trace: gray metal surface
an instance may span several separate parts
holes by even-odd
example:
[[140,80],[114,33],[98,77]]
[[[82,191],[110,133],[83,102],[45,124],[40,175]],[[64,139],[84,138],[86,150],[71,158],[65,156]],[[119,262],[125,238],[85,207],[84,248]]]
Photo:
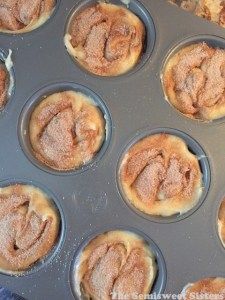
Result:
[[[161,274],[157,279],[158,287],[166,279],[165,293],[179,293],[186,284],[208,276],[225,276],[225,252],[218,238],[216,222],[219,205],[225,193],[224,177],[225,161],[225,124],[223,119],[208,124],[187,119],[179,113],[165,101],[160,80],[160,75],[165,59],[172,49],[189,38],[195,40],[200,35],[214,35],[209,40],[218,46],[225,45],[216,38],[225,39],[225,30],[213,24],[185,12],[169,4],[164,0],[140,0],[146,10],[141,9],[136,0],[131,0],[130,7],[142,18],[148,18],[146,11],[150,14],[154,23],[156,36],[154,48],[151,54],[151,43],[147,45],[144,62],[128,74],[114,78],[103,78],[90,74],[74,63],[65,48],[63,41],[66,25],[72,9],[78,6],[78,1],[70,0],[63,0],[58,3],[56,11],[50,20],[40,28],[32,32],[17,36],[0,34],[0,47],[5,52],[12,48],[16,84],[14,94],[5,109],[0,115],[0,180],[33,181],[37,185],[52,192],[63,216],[63,231],[62,240],[55,254],[41,267],[23,276],[17,277],[0,274],[0,285],[6,287],[27,299],[37,300],[48,299],[74,299],[72,290],[71,271],[75,257],[84,241],[100,232],[118,227],[139,231],[149,238],[150,245],[153,240],[161,251],[166,264],[167,276]],[[118,163],[124,150],[133,138],[141,137],[146,131],[159,128],[171,128],[187,134],[192,140],[189,145],[193,152],[193,145],[199,144],[208,158],[210,168],[211,180],[207,177],[205,181],[209,186],[207,194],[194,212],[179,220],[160,221],[144,217],[129,207],[122,197],[117,182]],[[28,103],[33,103],[39,90],[50,92],[55,83],[61,88],[72,83],[84,86],[95,93],[105,104],[111,117],[111,128],[112,132],[109,143],[97,161],[81,172],[70,173],[62,176],[53,172],[47,172],[31,161],[29,152],[23,144],[24,139],[20,120],[24,120],[26,127]],[[153,26],[149,25],[148,38],[152,33],[154,42]],[[160,262],[164,262],[159,255]]]

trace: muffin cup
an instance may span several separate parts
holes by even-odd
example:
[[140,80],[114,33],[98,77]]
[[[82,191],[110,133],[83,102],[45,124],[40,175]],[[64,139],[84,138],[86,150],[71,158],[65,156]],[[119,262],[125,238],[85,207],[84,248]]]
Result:
[[[125,148],[122,155],[120,159],[117,167],[118,171],[117,180],[118,188],[122,197],[126,204],[138,214],[142,217],[154,222],[170,223],[180,221],[190,216],[201,206],[207,195],[208,191],[210,187],[211,178],[210,167],[206,154],[198,143],[188,135],[183,132],[179,131],[175,129],[167,128],[158,128],[150,130],[147,129],[131,140]],[[176,136],[181,138],[187,145],[190,152],[197,156],[202,174],[203,192],[200,198],[195,206],[184,214],[177,214],[169,217],[157,216],[151,215],[143,212],[136,208],[126,196],[121,183],[120,176],[119,172],[122,161],[125,155],[133,145],[144,138],[160,133],[164,133]]]
[[170,101],[169,97],[164,87],[164,81],[163,83],[165,69],[168,63],[173,56],[181,50],[188,46],[196,44],[205,42],[208,45],[214,48],[220,48],[225,50],[225,39],[217,36],[211,35],[200,35],[196,36],[192,36],[188,38],[185,39],[178,44],[170,50],[166,57],[163,61],[161,72],[161,79],[162,87],[165,98],[165,99],[170,105],[173,108],[181,115],[194,121],[205,123],[219,123],[224,122],[224,120],[225,116],[212,120],[205,120],[198,118],[191,118],[177,109]]
[[75,299],[80,298],[75,281],[75,276],[77,267],[79,263],[79,259],[84,249],[93,239],[102,234],[106,232],[116,230],[130,232],[135,234],[139,236],[148,244],[155,257],[158,270],[157,269],[157,274],[150,294],[154,294],[158,295],[163,293],[165,289],[166,284],[167,276],[166,264],[162,253],[154,241],[149,237],[140,231],[134,228],[129,228],[121,226],[117,226],[113,228],[106,228],[103,232],[98,231],[85,238],[84,242],[80,246],[75,255],[71,265],[70,274],[71,289],[72,289]]
[[[78,60],[77,60],[68,53],[68,54],[72,59],[75,64],[83,71],[92,76],[97,77],[102,77],[111,80],[112,78],[124,76],[135,73],[142,68],[149,59],[154,49],[156,36],[155,26],[150,14],[143,4],[136,0],[131,0],[127,6],[123,1],[117,0],[113,0],[109,3],[122,6],[128,9],[136,15],[142,21],[145,26],[146,34],[143,50],[143,52],[138,62],[132,69],[125,73],[113,76],[105,76],[97,75],[91,72],[85,68],[80,64]],[[86,8],[98,2],[94,0],[86,0],[84,1],[80,1],[71,11],[65,29],[65,35],[67,34],[70,28],[73,18]]]
[[[67,83],[57,83],[44,87],[31,97],[24,107],[19,119],[18,130],[19,138],[21,146],[25,154],[31,162],[40,168],[44,171],[51,173],[55,175],[67,175],[76,174],[86,170],[90,168],[100,160],[104,154],[107,149],[110,142],[111,134],[111,118],[108,110],[106,106],[99,96],[97,96],[94,92],[83,86],[73,83],[65,82]],[[31,115],[35,108],[35,106],[48,96],[54,93],[61,92],[62,91],[71,90],[79,92],[90,97],[93,101],[99,108],[103,114],[106,123],[105,130],[105,138],[103,143],[99,151],[95,155],[91,161],[79,168],[73,170],[65,171],[58,171],[46,165],[37,159],[34,154],[32,148],[30,141],[29,134],[29,123]]]
[[63,242],[64,242],[66,227],[66,222],[62,208],[59,201],[52,192],[47,189],[47,188],[36,182],[24,179],[18,179],[12,178],[14,179],[8,179],[1,181],[0,182],[0,188],[3,188],[12,185],[20,184],[23,185],[30,185],[38,188],[42,191],[49,197],[48,200],[55,207],[58,212],[59,218],[60,218],[59,223],[59,231],[57,240],[55,244],[51,250],[42,258],[40,259],[27,269],[23,271],[15,271],[17,272],[11,271],[1,270],[0,272],[5,275],[14,276],[29,276],[36,272],[37,272],[43,268],[46,268],[48,264],[54,263],[54,259],[56,258],[62,247]]

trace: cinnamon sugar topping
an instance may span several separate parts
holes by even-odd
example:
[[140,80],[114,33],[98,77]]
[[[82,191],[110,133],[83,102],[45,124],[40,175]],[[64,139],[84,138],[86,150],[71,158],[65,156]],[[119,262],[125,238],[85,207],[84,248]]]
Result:
[[[133,184],[133,186],[136,190],[139,197],[145,202],[154,201],[157,197],[158,192],[160,197],[167,198],[171,198],[182,193],[189,195],[192,191],[193,170],[191,170],[190,166],[181,159],[176,159],[177,154],[172,153],[168,164],[166,164],[164,159],[160,156],[149,160],[146,166],[137,177]],[[140,161],[136,161],[137,166]],[[192,175],[190,178],[190,173]]]
[[[150,159],[145,167],[137,177],[133,184],[133,186],[142,200],[142,201],[147,202],[155,199],[157,193],[159,188],[159,186],[165,177],[165,174],[166,170],[165,170],[162,157],[157,157],[154,159]],[[138,165],[138,161],[136,161],[137,166]]]
[[87,8],[76,16],[71,23],[69,32],[64,39],[69,52],[78,59],[81,64],[90,71],[97,74],[106,76],[109,75],[118,75],[133,67],[139,58],[142,52],[145,33],[144,26],[140,20],[128,10],[120,6],[102,3]]
[[192,13],[207,20],[211,21],[223,27],[225,27],[225,4],[224,0],[167,0],[170,2],[177,5],[183,9]]
[[71,128],[73,128],[74,124],[73,114],[72,109],[68,108],[59,113],[52,118],[48,125],[44,130],[40,139],[40,144],[46,157],[47,158],[56,161],[66,160],[66,156],[72,155],[73,145],[73,136],[71,133]]

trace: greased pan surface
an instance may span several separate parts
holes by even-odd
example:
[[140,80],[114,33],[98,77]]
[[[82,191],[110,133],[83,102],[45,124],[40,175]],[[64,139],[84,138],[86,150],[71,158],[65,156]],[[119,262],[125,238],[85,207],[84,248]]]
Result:
[[[104,78],[90,74],[73,61],[65,49],[63,39],[68,20],[73,10],[92,1],[60,0],[52,17],[44,25],[32,32],[19,35],[0,34],[0,47],[5,54],[12,48],[14,65],[15,85],[14,93],[3,112],[0,113],[0,173],[1,187],[8,183],[23,182],[32,183],[49,192],[58,207],[62,217],[61,233],[59,244],[52,255],[41,264],[19,277],[0,274],[0,284],[28,299],[73,299],[76,294],[72,280],[73,267],[80,250],[87,241],[102,232],[119,228],[136,232],[144,236],[152,247],[160,266],[160,272],[152,292],[179,293],[186,284],[204,277],[217,276],[225,277],[225,252],[218,237],[216,223],[219,206],[225,193],[224,183],[225,155],[225,119],[207,123],[190,120],[177,112],[165,99],[160,78],[166,59],[172,50],[190,41],[207,40],[218,46],[225,45],[225,30],[215,25],[183,11],[169,4],[164,0],[145,0],[139,1],[131,0],[130,7],[143,21],[150,20],[146,23],[148,42],[142,62],[130,73],[115,78]],[[198,144],[206,157],[206,162],[203,166],[207,189],[200,205],[190,214],[181,219],[165,220],[144,217],[128,206],[121,194],[118,182],[118,164],[125,150],[132,141],[141,137],[147,132],[158,132],[159,128],[164,132],[178,132],[192,141],[189,146]],[[71,84],[71,88],[79,86],[87,88],[100,99],[109,119],[109,133],[106,147],[96,161],[80,171],[61,175],[44,170],[30,160],[23,144],[23,133],[20,120],[26,120],[27,106],[35,100],[35,95],[41,91],[46,95],[56,85],[58,91]],[[119,0],[110,2],[122,4]]]

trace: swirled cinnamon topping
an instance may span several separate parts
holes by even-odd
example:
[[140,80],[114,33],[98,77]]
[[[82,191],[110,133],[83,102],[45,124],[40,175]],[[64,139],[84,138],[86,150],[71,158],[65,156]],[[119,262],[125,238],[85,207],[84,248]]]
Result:
[[164,71],[163,80],[164,89],[170,103],[182,113],[191,118],[199,119],[209,121],[225,116],[225,49],[212,48],[205,43],[198,43],[184,48],[179,51],[169,60]]
[[105,138],[105,122],[104,117],[98,107],[94,105],[92,100],[86,96],[80,93],[72,91],[65,91],[67,92],[56,93],[47,97],[47,98],[40,102],[33,112],[30,121],[29,131],[31,144],[35,155],[41,162],[54,169],[59,170],[71,170],[80,166],[90,161],[99,150]]
[[183,9],[187,11],[191,12],[197,16],[201,17],[209,21],[211,21],[223,27],[225,27],[225,4],[224,0],[173,0],[168,1],[176,4]]
[[218,217],[218,230],[219,236],[224,247],[225,247],[225,199],[223,199],[223,200],[220,207]]
[[105,3],[99,3],[93,6],[86,8],[72,19],[69,31],[65,37],[65,44],[69,53],[78,60],[79,63],[88,70],[93,73],[104,76],[115,76],[126,72],[132,68],[138,62],[143,50],[145,35],[145,29],[143,24],[137,16],[127,9],[123,7]]
[[225,278],[222,278],[219,277],[215,278],[206,278],[198,281],[194,283],[189,284],[184,288],[182,293],[183,295],[182,299],[184,300],[199,299],[211,299],[218,300],[225,299]]
[[8,83],[8,79],[7,72],[5,67],[0,65],[0,111],[4,106],[5,104],[7,99]]
[[32,186],[24,185],[13,185],[0,189],[0,268],[6,272],[23,271],[27,269],[36,262],[44,257],[53,247],[57,239],[59,231],[59,217],[56,210],[42,191]]
[[164,134],[157,134],[145,138],[133,145],[124,157],[120,169],[120,181],[125,194],[131,203],[137,208],[145,213],[153,215],[170,216],[178,213],[183,214],[195,206],[201,196],[202,190],[202,176],[197,158],[190,152],[183,140],[175,136]]
[[149,247],[143,239],[135,234],[123,231],[112,231],[103,234],[97,237],[88,244],[81,254],[78,264],[75,280],[79,294],[85,297],[85,299],[102,300],[119,299],[119,295],[126,295],[127,299],[134,299],[135,295],[149,294],[155,279],[157,271],[157,268],[154,256]]
[[14,33],[30,31],[41,25],[48,19],[52,12],[54,8],[55,4],[55,0],[0,0],[0,31],[6,31]]

